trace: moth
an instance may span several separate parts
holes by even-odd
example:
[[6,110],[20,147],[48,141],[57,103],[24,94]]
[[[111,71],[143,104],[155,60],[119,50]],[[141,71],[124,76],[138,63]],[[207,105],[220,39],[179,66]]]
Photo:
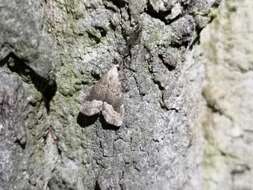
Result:
[[119,67],[118,65],[114,65],[107,73],[103,75],[101,79],[91,88],[88,94],[88,95],[83,98],[81,107],[80,112],[86,116],[92,116],[101,113],[107,123],[114,126],[119,127],[123,124],[124,113],[123,96],[121,83],[119,75]]

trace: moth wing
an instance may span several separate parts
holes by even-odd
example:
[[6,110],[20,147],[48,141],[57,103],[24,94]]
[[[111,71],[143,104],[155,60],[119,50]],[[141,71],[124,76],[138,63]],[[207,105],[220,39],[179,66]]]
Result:
[[118,112],[114,109],[112,105],[111,105],[106,102],[104,102],[102,110],[102,114],[104,118],[107,123],[112,125],[115,126],[119,127],[123,124],[124,112],[124,108],[123,103],[120,107],[120,111]]
[[85,115],[87,116],[91,116],[97,114],[102,111],[103,102],[104,100],[107,89],[107,87],[104,83],[104,79],[103,78],[100,80],[89,90],[88,95],[86,95],[82,94],[81,99],[81,108],[80,112]]
[[97,100],[92,100],[90,101],[86,100],[83,102],[80,112],[81,110],[81,113],[87,116],[91,116],[97,114],[102,111],[103,103],[103,101]]
[[84,115],[91,116],[97,114],[102,111],[102,115],[103,115],[106,122],[112,125],[117,126],[121,126],[123,122],[124,112],[124,107],[122,102],[123,96],[122,94],[121,83],[119,79],[118,66],[115,65],[112,69],[111,69],[93,86],[89,92],[88,96],[85,97],[82,104],[81,111]]
[[106,95],[104,101],[105,102],[113,106],[114,111],[119,112],[120,112],[120,109],[123,103],[123,98],[121,82],[119,79],[119,76],[118,67],[116,64],[115,66],[111,68],[107,74],[107,82],[108,86]]

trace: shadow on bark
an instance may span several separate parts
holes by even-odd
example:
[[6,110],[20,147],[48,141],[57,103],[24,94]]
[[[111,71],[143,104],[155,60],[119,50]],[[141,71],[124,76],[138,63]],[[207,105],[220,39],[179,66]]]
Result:
[[99,120],[101,124],[103,129],[108,130],[115,130],[115,131],[119,129],[119,128],[107,123],[101,114],[97,114],[92,116],[87,116],[83,114],[80,111],[77,117],[77,123],[78,123],[80,127],[85,128],[91,126],[93,124],[99,119]]
[[85,128],[91,125],[96,122],[96,121],[98,118],[98,114],[91,116],[87,116],[83,114],[80,112],[79,113],[77,117],[77,123],[78,123],[80,127]]
[[50,102],[54,96],[57,90],[57,85],[55,81],[51,79],[46,79],[41,76],[35,72],[32,68],[25,64],[27,61],[21,59],[13,53],[10,53],[10,54],[0,61],[0,66],[4,66],[7,63],[8,68],[13,72],[14,72],[21,76],[25,76],[25,77],[29,78],[34,85],[37,90],[43,95],[43,100],[48,113],[50,110]]

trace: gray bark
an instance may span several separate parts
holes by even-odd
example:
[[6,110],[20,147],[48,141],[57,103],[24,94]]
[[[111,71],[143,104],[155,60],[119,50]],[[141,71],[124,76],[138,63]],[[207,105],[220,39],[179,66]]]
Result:
[[[66,1],[56,0],[36,1],[0,0],[0,103],[0,189],[45,190],[91,190],[95,189],[108,190],[135,190],[202,189],[202,172],[201,168],[202,152],[202,135],[198,121],[202,102],[201,93],[204,74],[203,67],[194,56],[194,48],[200,32],[211,20],[210,12],[218,6],[219,1],[209,0],[139,0],[108,0],[82,1],[76,0]],[[80,94],[88,92],[91,86],[116,63],[120,65],[123,73],[122,82],[124,91],[123,98],[125,113],[123,124],[118,129],[103,122],[101,114],[98,118],[87,118],[80,114],[81,102]]]
[[225,0],[221,4],[215,20],[202,32],[201,37],[202,44],[200,49],[202,54],[200,62],[204,63],[206,68],[206,84],[203,90],[204,97],[206,101],[204,122],[203,127],[205,133],[206,139],[204,150],[203,164],[205,184],[205,189],[212,190],[220,189],[227,190],[233,189],[238,190],[253,189],[252,177],[253,175],[253,164],[252,160],[253,156],[253,124],[253,119],[252,115],[253,107],[252,99],[253,95],[253,64],[252,60],[253,50],[252,46],[253,38],[252,34],[253,28],[253,11],[252,13],[253,3],[251,0],[236,1]]

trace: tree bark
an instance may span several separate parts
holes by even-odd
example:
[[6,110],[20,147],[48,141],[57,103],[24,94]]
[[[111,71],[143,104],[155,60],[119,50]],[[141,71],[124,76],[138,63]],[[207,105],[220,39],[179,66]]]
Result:
[[[198,42],[200,32],[211,20],[212,10],[217,8],[219,1],[209,0],[139,0],[103,0],[87,1],[71,0],[67,1],[57,0],[34,1],[0,0],[0,7],[0,79],[0,189],[47,190],[110,190],[135,190],[202,189],[202,172],[201,168],[203,140],[199,123],[200,107],[203,102],[201,94],[204,75],[203,67],[194,56],[196,42]],[[125,110],[123,124],[118,128],[108,125],[101,114],[94,118],[88,118],[80,114],[81,102],[81,94],[87,94],[91,88],[114,64],[118,64],[120,68],[123,93],[123,103]]]

